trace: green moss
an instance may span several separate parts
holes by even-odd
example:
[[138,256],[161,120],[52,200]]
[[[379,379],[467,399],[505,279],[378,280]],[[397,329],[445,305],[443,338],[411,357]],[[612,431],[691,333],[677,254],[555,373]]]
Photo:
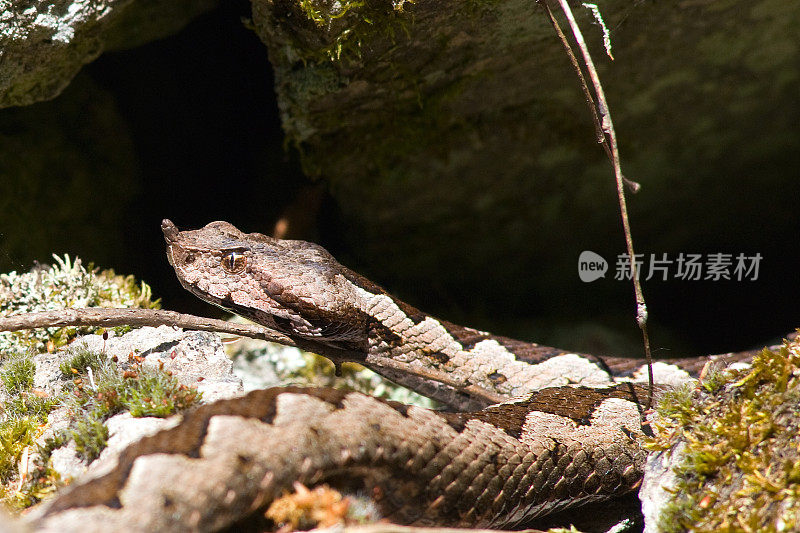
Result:
[[377,4],[363,0],[343,0],[339,1],[319,0],[294,0],[291,4],[292,10],[309,21],[316,28],[314,42],[294,42],[293,53],[306,62],[316,62],[350,60],[360,57],[362,44],[377,35],[385,36],[394,39],[397,33],[408,34],[407,26],[410,22],[410,18],[404,11],[403,7],[406,2],[401,0],[393,1],[390,9],[386,4]]
[[[29,272],[21,274],[14,272],[0,275],[0,316],[47,311],[68,308],[101,307],[123,307],[160,308],[160,301],[152,299],[151,289],[143,282],[139,283],[131,276],[120,276],[109,270],[98,272],[91,264],[87,270],[79,259],[71,260],[66,254],[63,258],[54,255],[55,265],[38,267]],[[12,332],[0,332],[0,354],[19,352],[29,349],[40,351],[46,349],[50,351],[69,342],[79,334],[95,332],[102,328],[92,327],[65,327],[61,328],[49,328]]]
[[79,419],[76,423],[74,428],[70,431],[70,435],[74,441],[78,455],[84,459],[90,462],[96,459],[105,448],[107,444],[109,434],[108,429],[100,419],[94,417],[86,419]]
[[48,396],[43,396],[31,391],[26,391],[18,394],[9,400],[3,405],[6,415],[13,417],[20,417],[29,416],[36,417],[44,423],[47,416],[59,402],[59,398]]
[[33,444],[39,430],[39,420],[34,417],[15,418],[0,423],[0,480],[4,483],[8,482],[17,472],[17,467],[24,449]]
[[67,436],[64,433],[60,432],[44,439],[44,443],[40,447],[40,453],[48,458],[54,450],[63,446],[67,444],[68,442]]
[[[0,501],[10,509],[23,509],[36,503],[55,490],[58,476],[47,463],[47,459],[52,451],[38,448],[39,454],[33,453],[36,448],[35,441],[42,433],[44,425],[41,415],[7,419],[0,424],[0,495]],[[20,481],[19,466],[27,451],[28,462],[26,476]]]
[[710,370],[700,383],[705,390],[709,393],[715,393],[728,381],[728,375],[726,371],[720,368],[715,367]]
[[15,490],[19,476],[19,465],[25,451],[30,453],[35,442],[45,427],[48,413],[58,404],[59,399],[32,389],[35,370],[35,365],[29,354],[8,357],[0,369],[0,378],[8,398],[2,407],[2,418],[0,424],[0,500],[14,508],[21,508],[37,502],[42,489],[36,483],[51,474],[41,471],[30,477],[25,490]]
[[198,402],[201,394],[195,389],[175,383],[165,381],[164,374],[141,379],[142,387],[131,390],[131,393],[125,400],[131,414],[135,417],[151,416],[156,417],[165,417],[188,408]]
[[97,372],[101,367],[106,358],[101,354],[82,348],[74,352],[73,356],[61,363],[59,368],[64,378],[71,378],[78,374],[82,375],[87,373],[87,369],[91,368],[93,372]]
[[0,487],[0,501],[3,501],[10,510],[16,510],[21,511],[41,501],[55,492],[60,483],[60,477],[58,473],[51,468],[45,465],[41,465],[37,463],[33,465],[32,469],[29,473],[29,478],[21,485],[20,490],[11,490],[7,487]]
[[0,371],[0,378],[7,392],[11,395],[27,390],[32,387],[35,373],[35,365],[31,358],[26,356],[16,356],[9,359],[2,367]]
[[[196,402],[201,395],[160,370],[141,370],[138,363],[124,367],[98,353],[83,349],[74,350],[59,367],[63,377],[73,381],[65,387],[67,392],[60,396],[49,396],[43,391],[32,390],[36,366],[30,354],[45,350],[51,351],[70,342],[77,335],[102,329],[66,327],[4,333],[0,333],[0,354],[7,355],[0,368],[0,380],[7,394],[0,421],[0,499],[11,508],[22,509],[35,503],[54,490],[60,479],[48,462],[52,451],[72,438],[80,455],[90,461],[97,457],[106,445],[109,433],[103,422],[110,416],[127,409],[137,416],[167,416]],[[133,277],[117,275],[113,270],[98,271],[91,266],[84,268],[80,260],[55,256],[55,265],[36,268],[25,274],[0,274],[0,316],[75,307],[125,307],[158,308],[159,302],[153,299],[150,288]],[[27,465],[25,476],[17,472],[24,449],[28,451],[45,428],[48,413],[57,406],[65,404],[73,409],[76,420],[68,430],[46,441]]]
[[197,403],[202,396],[196,389],[180,384],[177,379],[162,370],[145,367],[139,367],[138,369],[124,374],[122,382],[117,381],[114,389],[107,391],[107,396],[115,391],[119,396],[113,398],[114,403],[118,402],[122,409],[127,410],[135,417],[165,417],[186,409]]
[[750,370],[718,372],[697,387],[674,392],[665,396],[658,409],[659,418],[655,425],[657,435],[649,445],[651,449],[671,450],[679,443],[685,444],[682,461],[675,469],[678,481],[671,489],[675,498],[661,515],[659,526],[661,531],[674,532],[690,530],[699,532],[734,531],[796,530],[800,524],[800,462],[798,458],[800,423],[797,407],[800,403],[800,343],[794,341],[774,351],[765,350],[755,357]]
[[7,359],[0,369],[0,379],[9,398],[2,406],[5,421],[20,419],[31,417],[42,423],[46,420],[46,416],[58,402],[57,398],[51,397],[40,392],[32,391],[35,369],[35,364],[29,355],[18,355]]
[[343,2],[328,3],[311,0],[299,0],[298,5],[304,14],[319,27],[324,27],[330,24],[334,20],[342,18],[352,11],[364,8],[367,4],[362,0],[347,0]]
[[33,505],[55,492],[61,481],[59,473],[54,470],[50,463],[50,456],[55,449],[67,444],[67,438],[62,432],[51,437],[46,438],[43,444],[39,446],[38,455],[31,468],[27,479],[23,484],[20,490],[15,492],[10,502],[18,509],[24,509]]
[[196,389],[180,384],[177,379],[162,369],[145,367],[136,362],[126,367],[97,353],[82,350],[60,367],[63,373],[74,376],[70,396],[70,400],[76,413],[75,423],[66,434],[75,441],[79,454],[88,461],[93,461],[106,446],[108,434],[104,421],[117,413],[128,411],[135,417],[153,416],[166,417],[198,403],[202,396]]

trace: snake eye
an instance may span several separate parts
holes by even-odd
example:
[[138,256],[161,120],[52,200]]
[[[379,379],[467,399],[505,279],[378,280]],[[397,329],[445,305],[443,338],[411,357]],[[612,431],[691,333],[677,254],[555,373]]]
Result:
[[245,255],[239,252],[229,252],[221,258],[221,265],[226,272],[233,274],[238,274],[245,270],[246,263],[246,259]]

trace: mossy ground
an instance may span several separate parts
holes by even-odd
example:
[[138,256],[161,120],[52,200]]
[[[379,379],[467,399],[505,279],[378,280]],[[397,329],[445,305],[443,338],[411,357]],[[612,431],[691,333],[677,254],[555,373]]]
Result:
[[[2,400],[0,419],[0,500],[13,510],[30,506],[55,489],[60,480],[58,474],[50,467],[49,458],[53,450],[73,440],[80,456],[89,461],[93,460],[106,445],[108,431],[103,423],[108,417],[125,410],[136,416],[167,416],[199,402],[200,395],[196,390],[183,385],[162,369],[143,368],[138,357],[124,362],[111,361],[104,354],[80,349],[66,351],[61,365],[61,384],[52,391],[33,388],[36,369],[34,354],[46,351],[53,353],[67,345],[79,334],[98,332],[98,328],[65,327],[0,333],[0,377]],[[130,276],[121,276],[110,270],[99,271],[91,266],[85,269],[79,259],[55,257],[55,265],[37,267],[26,273],[0,274],[0,316],[75,307],[126,307],[159,308],[159,301],[153,300],[149,287]],[[49,412],[64,407],[71,409],[73,422],[69,428],[45,439]],[[130,328],[119,328],[118,335]]]
[[[165,417],[190,407],[200,401],[201,394],[193,388],[183,385],[164,369],[144,367],[141,359],[135,356],[123,363],[110,359],[100,353],[79,349],[69,354],[60,366],[64,382],[61,394],[52,394],[32,388],[35,366],[29,355],[9,358],[0,370],[0,380],[4,385],[8,399],[3,406],[3,419],[0,425],[0,499],[12,508],[24,508],[35,503],[55,488],[60,480],[49,464],[50,453],[55,449],[73,440],[78,455],[89,463],[97,457],[106,446],[109,434],[104,422],[113,415],[125,411],[136,417]],[[53,409],[64,407],[71,411],[72,425],[46,440],[41,439],[47,426],[47,416]],[[20,472],[20,463],[24,463],[25,473]]]
[[7,357],[0,368],[0,380],[3,384],[6,400],[2,405],[2,416],[0,420],[0,500],[12,507],[16,508],[29,506],[51,490],[58,478],[53,471],[45,466],[37,465],[20,476],[20,465],[25,462],[25,469],[29,463],[29,458],[37,447],[36,441],[42,436],[47,423],[47,415],[58,403],[57,399],[42,391],[33,389],[35,365],[29,352],[24,354]]
[[664,532],[694,531],[701,532],[797,531],[800,526],[800,356],[800,341],[795,340],[774,351],[764,350],[754,359],[750,370],[714,372],[697,386],[678,390],[665,396],[658,410],[659,417],[655,425],[657,436],[649,445],[652,450],[670,451],[679,443],[686,443],[683,458],[675,469],[678,482],[670,489],[675,498],[661,516],[659,527]]
[[67,434],[74,440],[79,455],[88,461],[94,460],[107,445],[108,431],[102,422],[116,414],[127,410],[133,417],[166,417],[188,408],[199,402],[201,395],[196,389],[181,384],[168,372],[160,368],[143,367],[141,358],[133,356],[124,364],[96,353],[81,350],[72,359],[69,365],[62,365],[61,370],[73,376],[66,404],[76,411],[74,418],[76,422]]

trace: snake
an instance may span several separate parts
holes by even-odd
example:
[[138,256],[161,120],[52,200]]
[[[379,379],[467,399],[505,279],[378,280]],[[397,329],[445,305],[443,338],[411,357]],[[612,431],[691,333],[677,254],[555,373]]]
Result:
[[[32,524],[41,531],[219,531],[263,514],[270,504],[300,484],[309,487],[325,485],[366,496],[384,518],[400,525],[511,528],[546,515],[620,497],[638,489],[647,455],[643,442],[650,431],[642,405],[646,367],[639,358],[593,356],[507,338],[440,320],[398,299],[378,285],[346,267],[318,244],[243,232],[228,222],[215,221],[200,229],[180,231],[169,219],[162,222],[168,260],[183,287],[203,300],[279,332],[338,363],[354,360],[393,381],[438,401],[444,408],[433,410],[381,399],[357,392],[323,388],[286,387],[257,390],[243,396],[207,404],[186,413],[178,424],[126,447],[112,468],[71,485],[32,513]],[[653,364],[657,393],[695,376],[712,357],[669,360]],[[729,353],[722,361],[742,359]]]

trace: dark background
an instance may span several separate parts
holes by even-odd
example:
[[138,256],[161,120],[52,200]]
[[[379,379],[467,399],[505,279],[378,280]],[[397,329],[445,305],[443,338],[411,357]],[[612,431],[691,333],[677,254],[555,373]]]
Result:
[[227,220],[249,231],[270,232],[277,217],[303,186],[308,184],[292,151],[285,151],[267,51],[255,34],[244,27],[240,19],[249,15],[249,2],[225,2],[217,9],[200,17],[177,35],[131,50],[105,54],[86,68],[89,74],[113,95],[134,139],[142,191],[130,203],[124,225],[125,250],[148,252],[123,255],[117,269],[135,273],[151,283],[156,294],[162,296],[166,307],[209,313],[208,306],[197,302],[176,283],[162,253],[161,219],[170,218],[182,228],[193,229],[214,220]]
[[[131,140],[134,157],[130,164],[134,184],[109,197],[102,189],[92,193],[96,204],[115,203],[121,230],[104,242],[102,222],[94,234],[55,231],[46,251],[76,255],[148,281],[167,309],[210,315],[221,314],[182,290],[164,258],[160,219],[169,218],[182,228],[194,229],[214,220],[228,220],[245,231],[271,232],[276,220],[290,209],[308,207],[307,228],[296,236],[319,241],[346,264],[369,275],[414,304],[454,320],[544,342],[562,342],[578,329],[599,338],[564,347],[582,348],[595,342],[603,351],[631,351],[638,341],[631,286],[613,280],[614,264],[609,252],[625,250],[621,227],[615,243],[571,242],[550,252],[576,258],[583,248],[602,252],[611,263],[608,276],[591,288],[577,281],[576,269],[562,274],[574,282],[574,291],[564,295],[563,306],[539,306],[535,300],[504,306],[502,301],[475,301],[467,286],[462,292],[448,287],[409,285],[359,262],[359,249],[342,236],[348,229],[336,202],[322,184],[313,184],[302,172],[296,152],[285,146],[266,48],[240,20],[249,16],[249,2],[232,0],[195,20],[179,34],[135,49],[105,53],[80,74],[109,94],[126,129],[117,133]],[[686,197],[687,202],[710,201],[708,216],[714,224],[685,227],[686,238],[669,249],[648,250],[647,243],[661,228],[650,227],[646,218],[633,218],[632,224],[643,253],[667,253],[674,259],[678,252],[752,254],[758,252],[764,257],[757,282],[648,282],[644,286],[655,328],[654,343],[658,354],[667,356],[746,349],[777,338],[798,326],[797,297],[800,292],[797,207],[800,196],[797,189],[784,191],[729,187],[722,180],[718,195],[741,194],[763,214],[763,225],[740,227],[733,221],[728,225],[738,238],[709,238],[709,227],[720,227],[710,198]],[[26,270],[34,262],[51,260],[42,247],[5,248],[0,240],[3,270]],[[12,111],[16,113],[57,113],[60,100],[84,89],[83,82],[76,82],[54,101]],[[800,156],[790,154],[773,169],[768,162],[746,173],[797,172]],[[48,224],[47,206],[21,213],[25,224]],[[608,198],[601,199],[611,219],[617,218],[610,177]],[[740,248],[742,232],[752,232],[753,249]],[[529,314],[538,326],[516,320],[519,314]],[[6,203],[4,217],[20,216]],[[486,277],[494,276],[490,260],[486,261]],[[443,257],[442,268],[458,270]],[[597,326],[610,333],[596,333],[593,325]]]

